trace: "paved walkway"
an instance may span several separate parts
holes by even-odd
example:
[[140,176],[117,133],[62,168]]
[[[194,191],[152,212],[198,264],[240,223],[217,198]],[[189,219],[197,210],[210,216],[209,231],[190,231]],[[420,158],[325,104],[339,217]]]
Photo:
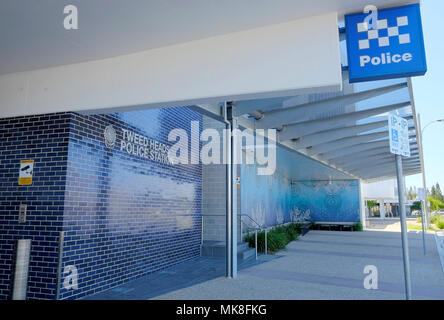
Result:
[[[377,231],[375,230],[382,231],[397,232],[401,232],[401,225],[399,217],[395,218],[387,218],[383,219],[375,218],[371,218],[367,220],[367,230],[372,231]],[[417,217],[411,217],[406,219],[407,224],[414,224],[420,226],[421,226],[421,224],[417,224]]]
[[[279,258],[240,271],[237,279],[228,279],[221,277],[161,295],[155,299],[319,299],[404,299],[404,280],[400,233],[375,231],[350,232],[311,231],[304,237],[288,245],[287,249],[278,254]],[[423,255],[421,234],[409,232],[413,299],[444,299],[444,276],[433,235],[427,235],[428,254]],[[378,268],[379,282],[379,290],[367,290],[363,288],[364,270],[365,265],[373,265]]]
[[[200,257],[183,262],[168,268],[148,275],[129,282],[125,284],[84,298],[86,300],[144,300],[152,298],[171,292],[196,285],[217,278],[224,277],[225,273],[225,258],[209,257]],[[279,258],[277,255],[261,255],[258,260],[249,260],[239,266],[240,271],[247,268]]]

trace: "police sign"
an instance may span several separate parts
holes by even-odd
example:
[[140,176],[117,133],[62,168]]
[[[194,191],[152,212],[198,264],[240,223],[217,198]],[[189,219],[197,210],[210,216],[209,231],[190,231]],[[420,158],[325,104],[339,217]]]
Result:
[[369,13],[362,13],[347,15],[345,17],[349,78],[350,83],[424,75],[427,70],[421,19],[419,3],[411,5],[387,9],[377,11],[375,17],[369,18]]

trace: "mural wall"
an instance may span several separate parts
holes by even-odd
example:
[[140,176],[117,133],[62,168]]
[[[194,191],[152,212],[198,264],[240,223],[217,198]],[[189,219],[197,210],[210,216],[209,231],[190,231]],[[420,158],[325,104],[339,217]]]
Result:
[[[327,170],[325,166],[312,160],[308,164],[306,158],[299,160],[302,156],[277,146],[277,160],[278,164],[274,175],[268,176],[261,176],[257,174],[257,166],[242,164],[241,169],[242,184],[241,189],[241,213],[249,216],[262,226],[270,226],[295,221],[360,222],[359,181],[341,178],[331,175],[327,171],[323,175],[331,178],[322,180],[316,179],[321,171]],[[313,180],[304,179],[299,181],[300,171],[304,171],[304,176],[312,176]],[[249,219],[244,219],[243,223],[247,224]],[[288,170],[292,166],[295,170]],[[283,165],[291,163],[291,166]]]
[[294,181],[292,187],[294,210],[301,212],[309,212],[311,221],[342,222],[355,222],[360,221],[359,186],[358,180],[344,180],[340,181]]

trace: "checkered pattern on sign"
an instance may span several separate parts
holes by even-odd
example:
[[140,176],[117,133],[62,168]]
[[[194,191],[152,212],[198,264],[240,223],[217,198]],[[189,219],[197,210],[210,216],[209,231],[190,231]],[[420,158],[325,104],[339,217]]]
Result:
[[[399,31],[399,27],[406,26],[408,25],[408,16],[397,17],[397,25],[392,27],[388,27],[388,20],[386,19],[377,20],[376,28],[370,28],[368,22],[357,23],[357,28],[359,33],[367,32],[367,39],[359,40],[359,50],[370,49],[370,40],[377,40],[379,47],[386,47],[390,45],[390,38],[397,38],[400,44],[406,44],[410,43],[410,33],[400,34]],[[381,35],[383,30],[387,30],[386,35]]]

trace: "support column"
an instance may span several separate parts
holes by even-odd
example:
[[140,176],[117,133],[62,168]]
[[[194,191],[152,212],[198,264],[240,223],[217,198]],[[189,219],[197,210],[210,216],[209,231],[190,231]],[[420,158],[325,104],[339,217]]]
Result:
[[237,127],[237,123],[236,119],[233,119],[232,107],[230,103],[226,103],[225,106],[226,133],[224,141],[225,145],[226,172],[227,174],[226,178],[227,188],[226,187],[227,196],[226,211],[227,209],[226,220],[226,277],[233,278],[237,278],[237,193],[235,180],[236,180],[238,170],[238,166],[235,160],[237,156],[237,148],[236,135],[232,133]]
[[424,219],[426,228],[430,228],[430,213],[428,209],[427,202],[427,188],[426,181],[425,168],[423,150],[423,142],[421,122],[420,114],[418,114],[417,117],[417,122],[419,137],[419,139],[417,139],[420,153],[420,161],[421,165],[422,177],[423,186],[425,194],[425,201],[423,201],[423,210],[422,219],[423,221]]
[[404,265],[405,288],[406,296],[406,300],[411,300],[411,289],[410,268],[409,257],[408,244],[407,231],[406,214],[405,207],[406,209],[405,188],[405,182],[403,174],[402,159],[401,155],[396,155],[396,167],[397,175],[398,195],[400,211],[401,230],[402,240],[403,259]]
[[379,199],[380,215],[380,219],[385,219],[386,213],[384,199],[380,200]]
[[[232,252],[232,278],[236,278],[238,270],[237,265],[237,255],[238,233],[238,194],[237,185],[236,181],[239,174],[239,166],[237,161],[238,157],[238,152],[242,152],[237,147],[238,140],[237,134],[232,134],[232,144],[231,142],[232,150],[231,154],[232,156],[231,183],[232,201],[231,217],[231,221],[232,247],[231,254]],[[236,118],[232,118],[232,130],[238,130],[237,120]]]
[[363,181],[359,180],[359,195],[360,211],[360,215],[361,223],[363,227],[364,230],[367,226],[368,213],[365,199],[363,199],[362,194],[362,182]]

